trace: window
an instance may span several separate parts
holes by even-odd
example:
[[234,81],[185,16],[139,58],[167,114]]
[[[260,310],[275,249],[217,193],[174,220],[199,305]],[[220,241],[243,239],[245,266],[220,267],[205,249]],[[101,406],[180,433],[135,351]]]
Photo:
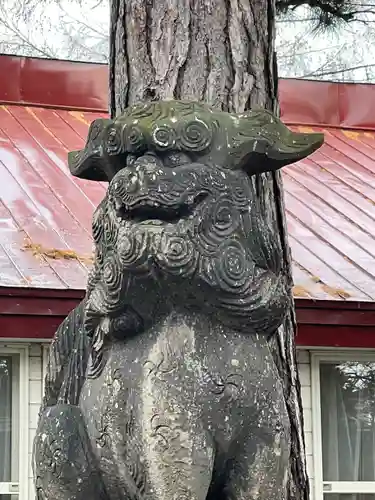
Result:
[[314,486],[315,500],[375,500],[375,354],[354,352],[355,353],[329,353],[313,354],[312,359],[313,435],[315,482]]
[[22,500],[27,498],[28,484],[28,452],[27,448],[28,438],[28,391],[28,377],[27,373],[28,363],[27,348],[15,348],[0,346],[0,500]]

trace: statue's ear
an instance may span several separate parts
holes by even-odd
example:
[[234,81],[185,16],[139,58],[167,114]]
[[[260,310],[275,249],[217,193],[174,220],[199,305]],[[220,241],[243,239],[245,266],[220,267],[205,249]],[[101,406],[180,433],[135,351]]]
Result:
[[271,113],[265,110],[251,110],[251,111],[238,115],[238,125],[235,130],[231,146],[230,156],[234,168],[242,168],[250,175],[271,171],[275,171],[287,165],[298,161],[308,156],[320,147],[324,141],[324,135],[320,133],[297,133],[292,131]]
[[108,170],[108,165],[106,160],[103,155],[102,143],[105,132],[113,120],[101,118],[93,121],[90,126],[85,147],[83,150],[68,152],[68,163],[71,174],[77,177],[83,179],[99,181],[109,181],[111,177],[111,174]]

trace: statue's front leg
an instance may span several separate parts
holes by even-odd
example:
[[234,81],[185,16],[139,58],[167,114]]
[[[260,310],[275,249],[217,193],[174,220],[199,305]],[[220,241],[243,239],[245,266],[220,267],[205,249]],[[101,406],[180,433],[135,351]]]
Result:
[[148,475],[150,483],[150,500],[206,500],[212,478],[214,459],[214,446],[209,435],[200,424],[197,416],[191,417],[187,409],[181,408],[181,412],[164,412],[162,416],[156,415],[152,420],[150,427],[150,433],[143,441],[147,450],[146,459],[148,466]]
[[80,409],[76,406],[65,404],[58,404],[44,410],[40,417],[38,428],[34,443],[33,458],[33,467],[36,486],[37,500],[109,500],[102,484]]
[[285,434],[281,430],[276,432],[272,437],[249,439],[244,436],[245,445],[238,443],[238,447],[242,448],[241,454],[237,456],[233,469],[229,471],[229,478],[225,498],[232,500],[286,500],[287,496],[287,480],[289,468],[289,451]]
[[[181,360],[188,361],[189,355],[184,351],[178,356],[176,352],[168,358],[168,349],[160,338],[145,365],[146,371],[150,369],[149,375],[145,374],[142,385],[140,418],[143,446],[145,453],[144,461],[147,469],[146,474],[148,478],[148,500],[205,500],[211,484],[215,457],[215,447],[212,437],[202,422],[202,409],[197,405],[195,395],[196,379]],[[159,353],[163,362],[157,362]],[[174,335],[178,336],[178,331],[174,329]]]
[[232,500],[287,500],[287,482],[289,470],[290,448],[290,426],[284,398],[280,382],[277,378],[276,371],[270,368],[271,364],[265,357],[264,373],[258,376],[257,381],[259,385],[256,389],[254,420],[248,422],[240,436],[231,446],[233,461],[228,473],[228,478],[225,498]]

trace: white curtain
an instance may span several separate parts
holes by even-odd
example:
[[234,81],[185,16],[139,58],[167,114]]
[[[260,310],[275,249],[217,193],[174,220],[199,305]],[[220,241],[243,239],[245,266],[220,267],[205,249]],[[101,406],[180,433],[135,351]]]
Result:
[[[342,362],[344,363],[321,363],[320,369],[321,389],[322,439],[323,463],[323,481],[375,481],[375,363]],[[364,499],[369,495],[340,495],[341,500],[351,498]],[[328,499],[334,500],[336,495],[324,495]],[[373,500],[375,496],[370,494]]]
[[[10,357],[0,357],[0,482],[11,482],[11,449],[12,415],[12,365]],[[1,495],[0,496],[0,500],[2,500]]]

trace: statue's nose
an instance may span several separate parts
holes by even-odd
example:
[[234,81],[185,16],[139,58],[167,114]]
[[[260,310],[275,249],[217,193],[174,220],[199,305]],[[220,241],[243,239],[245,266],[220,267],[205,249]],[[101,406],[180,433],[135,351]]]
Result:
[[114,191],[119,199],[119,203],[125,195],[136,195],[145,192],[157,182],[157,176],[161,173],[160,166],[154,161],[148,161],[147,158],[140,158],[130,166],[123,169],[118,175],[114,182]]
[[137,178],[138,186],[141,191],[147,189],[157,182],[157,176],[163,173],[162,164],[159,159],[154,155],[150,153],[146,153],[146,154],[136,160],[131,167],[132,171]]
[[134,165],[134,171],[137,176],[140,187],[146,187],[150,184],[154,183],[157,179],[158,167],[155,163],[151,162],[144,161]]
[[121,191],[125,191],[127,193],[134,193],[138,191],[140,187],[140,181],[138,173],[133,169],[127,168],[123,171],[119,181],[119,187]]

